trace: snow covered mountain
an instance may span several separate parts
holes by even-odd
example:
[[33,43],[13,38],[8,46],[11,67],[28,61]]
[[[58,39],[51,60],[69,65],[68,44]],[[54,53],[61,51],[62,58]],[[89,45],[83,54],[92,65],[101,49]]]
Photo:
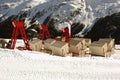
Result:
[[86,2],[86,6],[87,4],[88,8],[92,9],[93,13],[94,11],[94,16],[97,17],[101,17],[113,14],[113,13],[117,13],[120,12],[120,0],[85,0]]
[[[57,20],[60,20],[57,22],[61,23],[60,22],[70,21],[75,22],[80,21],[87,24],[90,21],[88,20],[92,21],[96,18],[101,17],[115,13],[120,12],[120,8],[119,10],[120,4],[119,6],[120,2],[119,0],[74,0],[76,1],[70,0],[38,0],[6,0],[1,0],[0,7],[0,16],[2,20],[6,19],[11,16],[13,15],[24,14],[26,13],[26,17],[31,20],[31,19],[36,18],[39,22],[43,23],[47,16],[51,15],[51,17]],[[87,18],[87,22],[86,20]],[[58,27],[58,24],[57,25]]]
[[[30,27],[31,26],[30,22],[33,21],[37,21],[40,23],[48,24],[51,27],[49,28],[54,28],[60,31],[61,27],[66,26],[65,22],[69,22],[75,28],[72,28],[73,32],[73,34],[76,34],[80,36],[84,36],[85,34],[91,30],[94,25],[94,23],[96,23],[98,18],[104,17],[108,15],[113,15],[111,14],[120,12],[120,1],[118,0],[1,0],[0,3],[0,27],[3,27],[4,25],[4,28],[10,26],[13,26],[9,23],[11,23],[11,21],[14,17],[25,18],[25,21],[26,27]],[[55,30],[51,32],[51,33],[56,31]],[[3,30],[0,31],[4,31],[4,29]],[[5,24],[8,23],[10,24]],[[8,32],[10,32],[9,30]],[[54,32],[53,34],[55,34]]]
[[41,23],[43,23],[46,18],[47,17],[51,15],[51,17],[52,17],[59,22],[69,21],[75,19],[71,17],[75,16],[73,17],[75,17],[81,14],[85,11],[85,4],[84,0],[74,0],[76,1],[70,0],[59,0],[61,1],[55,0],[24,0],[18,1],[20,0],[9,1],[5,0],[1,2],[0,10],[1,12],[0,14],[2,18],[2,20],[6,19],[11,16],[14,15],[19,15],[19,16],[23,14],[25,15],[24,17],[28,18],[26,19],[30,19],[30,20],[35,18],[36,19]]

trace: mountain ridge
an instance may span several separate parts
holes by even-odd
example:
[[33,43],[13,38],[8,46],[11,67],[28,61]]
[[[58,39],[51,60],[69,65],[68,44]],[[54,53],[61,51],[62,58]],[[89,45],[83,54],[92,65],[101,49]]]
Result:
[[[0,27],[5,27],[5,31],[7,27],[10,28],[8,27],[12,28],[11,21],[14,17],[25,18],[25,23],[26,29],[27,29],[32,26],[31,22],[37,21],[42,24],[43,23],[48,25],[51,33],[54,37],[54,34],[60,35],[59,30],[63,29],[61,28],[65,26],[66,26],[65,22],[70,22],[73,28],[72,27],[73,34],[74,35],[81,37],[83,37],[90,32],[97,22],[97,20],[103,17],[116,13],[120,12],[120,8],[119,10],[120,4],[119,6],[120,2],[119,0],[106,0],[108,1],[100,0],[74,0],[76,1],[70,0],[38,0],[20,0],[22,1],[16,0],[1,0],[0,11]],[[79,24],[79,26],[74,26],[75,24]],[[6,21],[8,21],[9,24],[6,24]],[[53,32],[51,28],[55,29],[53,30]],[[12,29],[9,31],[8,32],[12,31]],[[0,34],[2,35],[1,32]],[[4,30],[3,28],[2,30]],[[57,33],[54,33],[55,32]]]

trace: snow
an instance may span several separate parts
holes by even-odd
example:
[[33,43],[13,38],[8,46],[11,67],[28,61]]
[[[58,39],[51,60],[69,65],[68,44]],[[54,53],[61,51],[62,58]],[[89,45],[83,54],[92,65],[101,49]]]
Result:
[[84,0],[86,1],[86,5],[91,7],[94,13],[95,17],[103,17],[107,15],[110,15],[114,13],[120,12],[120,10],[118,9],[120,6],[120,1],[118,0]]
[[[120,45],[116,45],[115,55],[114,53],[110,58],[99,57],[91,56],[93,57],[63,57],[55,56],[44,53],[32,51],[20,51],[16,49],[15,50],[3,49],[0,48],[0,80],[119,80],[120,78],[119,73],[120,75]],[[21,44],[20,41],[19,39],[17,44],[19,45]]]

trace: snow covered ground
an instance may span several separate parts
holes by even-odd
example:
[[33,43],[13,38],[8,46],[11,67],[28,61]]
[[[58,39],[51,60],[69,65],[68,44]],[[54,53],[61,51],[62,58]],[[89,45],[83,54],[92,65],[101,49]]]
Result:
[[120,78],[120,46],[118,45],[116,45],[115,55],[114,53],[110,58],[98,57],[64,57],[54,56],[47,54],[39,52],[31,51],[20,51],[15,49],[15,50],[4,49],[0,49],[0,80],[119,80]]

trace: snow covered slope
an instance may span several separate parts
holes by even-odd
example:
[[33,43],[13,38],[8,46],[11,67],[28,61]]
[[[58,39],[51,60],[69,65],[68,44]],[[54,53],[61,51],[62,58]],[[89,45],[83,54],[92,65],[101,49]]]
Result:
[[94,11],[94,16],[97,17],[102,17],[108,15],[110,15],[114,13],[120,12],[120,0],[85,0],[86,2],[86,6],[87,4],[88,8],[92,9],[93,13]]
[[48,15],[52,14],[52,16],[58,18],[59,20],[63,19],[62,20],[67,18],[71,16],[71,15],[75,16],[77,13],[76,14],[74,13],[70,13],[76,10],[78,10],[78,13],[82,12],[84,12],[80,10],[84,10],[84,8],[85,4],[83,0],[74,0],[76,1],[70,0],[59,0],[61,1],[55,0],[20,0],[22,1],[17,0],[11,1],[5,0],[1,2],[0,11],[1,11],[0,15],[1,13],[1,17],[6,18],[12,15],[16,15],[21,14],[26,11],[28,12],[27,14],[27,18],[31,19],[34,18],[38,18],[36,19],[40,22],[43,22],[47,16],[50,16]]
[[116,53],[112,56],[110,58],[96,57],[82,57],[84,58],[76,57],[62,57],[54,56],[39,52],[29,51],[22,51],[14,50],[0,49],[0,80],[119,80],[120,78],[119,73],[120,75],[120,55],[119,50],[116,50]]

